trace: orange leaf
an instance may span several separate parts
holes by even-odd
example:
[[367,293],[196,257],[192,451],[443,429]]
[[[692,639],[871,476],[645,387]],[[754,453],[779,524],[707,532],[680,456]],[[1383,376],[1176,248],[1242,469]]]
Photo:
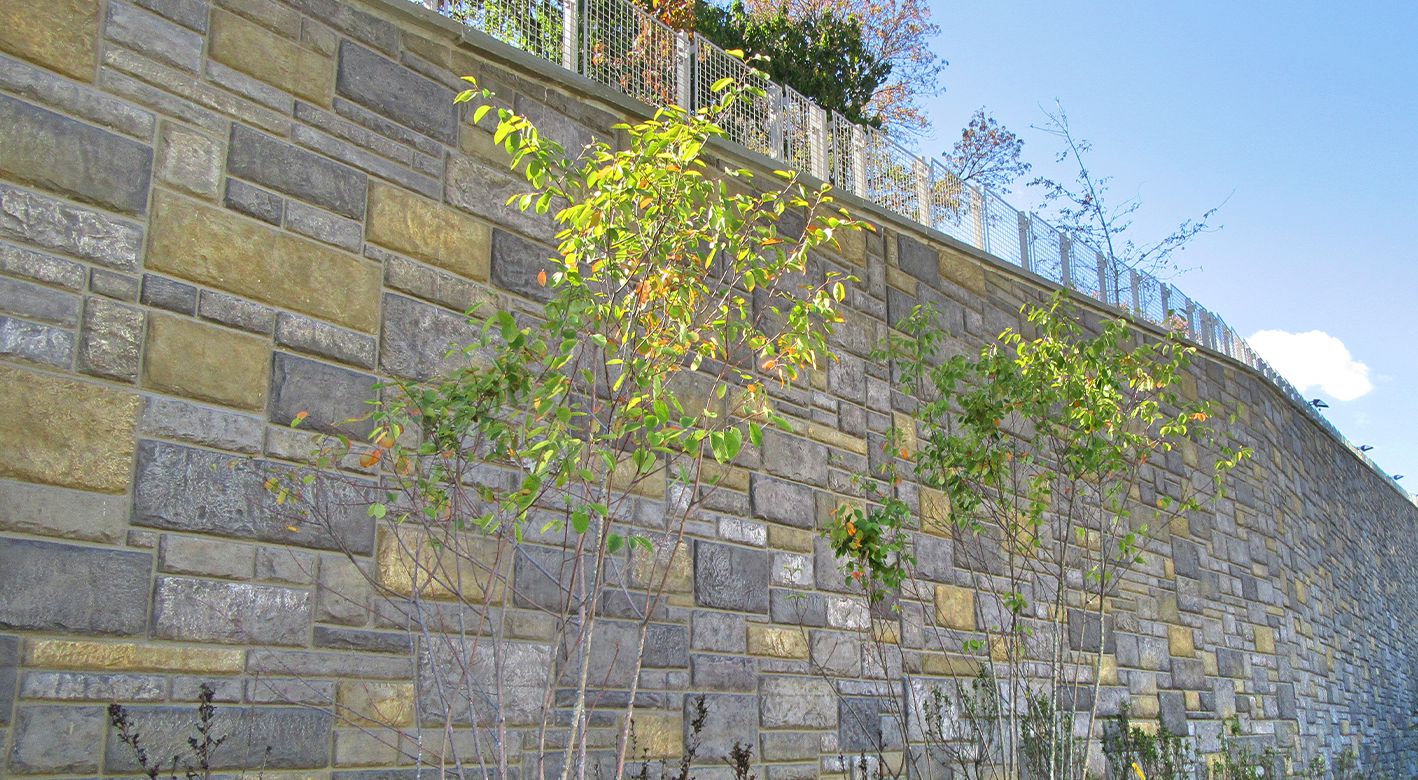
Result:
[[375,466],[382,459],[383,450],[375,450],[361,457],[360,462],[361,466],[367,468]]
[[545,287],[547,282],[547,274],[544,269],[538,272],[537,281],[540,286]]
[[310,412],[306,411],[300,411],[293,417],[297,421],[302,421],[309,417]]

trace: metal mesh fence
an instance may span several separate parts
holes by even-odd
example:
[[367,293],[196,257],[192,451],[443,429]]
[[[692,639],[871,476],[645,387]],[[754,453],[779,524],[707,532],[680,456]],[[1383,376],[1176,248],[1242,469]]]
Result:
[[838,113],[824,110],[796,91],[760,80],[746,64],[704,39],[671,28],[629,0],[410,0],[461,21],[509,45],[554,62],[654,107],[674,103],[691,109],[709,106],[716,100],[711,85],[723,78],[756,82],[767,94],[745,97],[716,119],[735,142],[801,171],[1052,281],[1117,307],[1142,320],[1183,333],[1192,340],[1257,369],[1331,431],[1333,427],[1220,318],[1197,305],[1175,288],[1100,253],[1082,241],[1069,239],[1037,216],[1016,210],[996,194],[964,183],[938,162],[919,157],[881,131],[851,123]]

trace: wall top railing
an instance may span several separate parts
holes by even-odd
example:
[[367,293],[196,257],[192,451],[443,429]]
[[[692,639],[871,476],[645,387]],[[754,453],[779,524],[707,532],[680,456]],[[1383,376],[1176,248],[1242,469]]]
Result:
[[[1388,479],[1388,475],[1344,436],[1225,321],[1171,285],[1103,253],[1034,214],[1016,209],[987,188],[962,180],[940,162],[917,155],[880,130],[852,123],[839,113],[822,108],[796,90],[758,78],[763,94],[738,101],[718,121],[732,141],[1017,267],[1168,330],[1178,331],[1196,344],[1229,357],[1257,371],[1366,464]],[[755,80],[754,69],[711,42],[670,27],[629,0],[409,0],[415,4],[457,19],[493,38],[655,107],[673,103],[691,109],[714,101],[710,86],[726,76],[741,81]],[[1394,489],[1418,504],[1418,500],[1389,479]]]

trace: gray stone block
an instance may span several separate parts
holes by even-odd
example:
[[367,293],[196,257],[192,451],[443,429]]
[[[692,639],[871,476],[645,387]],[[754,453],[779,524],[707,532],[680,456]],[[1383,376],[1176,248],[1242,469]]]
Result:
[[139,52],[152,59],[194,73],[199,69],[202,58],[203,40],[200,35],[133,6],[116,0],[108,5],[108,17],[104,32],[108,39]]
[[163,534],[158,547],[158,570],[165,573],[247,580],[252,579],[254,568],[255,546],[211,537]]
[[34,363],[67,369],[71,364],[75,346],[73,333],[55,327],[4,316],[0,316],[0,356],[16,358]]
[[163,576],[158,578],[154,596],[153,635],[164,639],[242,644],[298,645],[306,643],[313,613],[309,591],[236,582],[224,582]]
[[439,180],[413,172],[378,155],[364,150],[348,142],[302,125],[296,125],[292,131],[292,138],[296,143],[354,167],[390,181],[410,190],[437,199],[439,192]]
[[409,658],[390,655],[343,651],[337,652],[263,648],[248,649],[247,672],[262,676],[341,677],[408,681],[414,673],[413,661]]
[[489,291],[467,280],[395,254],[387,253],[372,246],[365,249],[367,254],[384,263],[386,285],[459,312],[465,312],[482,303],[482,311],[487,311],[486,306],[494,304],[495,300]]
[[222,409],[204,406],[176,398],[154,396],[146,399],[139,426],[141,435],[176,440],[209,447],[250,454],[260,453],[264,434],[265,423],[259,418]]
[[158,675],[78,672],[30,672],[25,675],[20,690],[20,697],[26,699],[40,699],[74,701],[128,702],[162,701],[167,695],[167,679]]
[[22,533],[112,543],[121,541],[125,534],[129,509],[127,498],[59,487],[6,480],[0,480],[0,503],[5,509],[0,515],[0,529]]
[[232,129],[226,165],[229,174],[324,207],[338,214],[357,219],[363,219],[368,179],[364,174],[321,156],[237,123]]
[[[329,764],[332,718],[330,713],[303,707],[220,707],[216,708],[214,733],[228,736],[222,749],[213,753],[213,769],[249,769],[254,768],[287,769],[324,767]],[[156,707],[138,706],[129,708],[130,719],[153,755],[185,754],[195,717],[195,706],[170,706]],[[105,756],[105,768],[108,773],[133,773],[139,768],[134,755],[110,733]],[[92,753],[96,740],[86,748]]]
[[0,628],[129,636],[143,633],[146,624],[149,580],[151,554],[0,537],[0,591],[6,595],[0,602]]
[[811,529],[816,526],[816,508],[813,490],[807,486],[772,478],[755,472],[750,479],[750,487],[753,516],[800,528]]
[[837,727],[837,696],[829,682],[817,677],[765,677],[760,679],[760,723],[765,728],[787,728],[832,729]]
[[380,349],[380,364],[382,369],[392,375],[424,380],[444,376],[470,363],[469,357],[459,352],[448,354],[450,348],[475,343],[480,334],[464,315],[398,295],[386,294],[384,298],[384,315]]
[[1189,690],[1201,690],[1207,687],[1203,663],[1198,659],[1173,658],[1171,662],[1172,682],[1174,688]]
[[827,482],[828,466],[828,449],[822,444],[779,431],[764,431],[763,466],[773,475],[818,486],[825,486]]
[[30,320],[53,325],[72,328],[78,323],[81,298],[75,294],[43,286],[6,278],[0,277],[0,309]]
[[553,291],[551,287],[541,285],[538,280],[539,273],[545,271],[549,276],[556,268],[550,260],[556,254],[552,249],[499,229],[494,229],[492,238],[491,259],[491,276],[494,283],[506,291],[538,301],[545,302],[552,297]]
[[198,293],[197,287],[160,276],[146,273],[143,278],[140,300],[144,305],[190,315],[196,312]]
[[10,97],[0,95],[0,169],[8,178],[121,212],[140,214],[145,212],[153,158],[152,149],[135,141]]
[[938,250],[931,246],[905,234],[897,234],[897,265],[905,272],[927,283],[936,283],[940,278]]
[[757,667],[754,659],[738,656],[703,654],[695,653],[690,658],[693,687],[698,690],[722,692],[752,692],[756,691]]
[[158,179],[192,194],[207,198],[214,198],[220,192],[222,179],[222,161],[225,155],[224,145],[221,141],[174,124],[165,124],[163,128],[161,150],[158,163]]
[[279,466],[164,442],[140,441],[138,449],[132,523],[139,526],[208,533],[326,549],[347,549],[367,555],[373,548],[373,523],[364,510],[359,493],[345,480],[331,480],[320,487],[330,502],[324,513],[329,517],[320,523],[292,524],[292,518],[278,513],[274,498],[263,484],[269,476],[285,471]]
[[[437,641],[428,652],[420,652],[419,698],[424,712],[435,713],[440,719],[446,712],[456,724],[473,723],[475,704],[477,718],[484,723],[490,722],[493,697],[500,688],[502,699],[502,714],[511,725],[530,724],[541,721],[544,690],[552,663],[552,649],[544,645],[510,642],[501,647],[501,678],[497,677],[494,654],[490,643],[469,640],[464,644],[451,635],[446,641]],[[597,655],[594,651],[591,656],[593,666],[597,665]]]
[[362,439],[373,429],[374,423],[368,416],[372,410],[368,402],[377,396],[376,377],[336,366],[284,353],[275,354],[270,407],[270,420],[278,424],[289,424],[303,411],[309,415],[300,427],[327,432],[345,432]]
[[135,3],[168,19],[198,32],[206,32],[208,27],[209,3],[204,0],[134,0]]
[[771,588],[770,593],[770,617],[774,623],[820,627],[827,624],[827,599],[823,594],[778,588]]
[[884,749],[881,724],[882,704],[880,699],[863,697],[843,697],[838,703],[838,741],[839,749],[848,754],[866,752],[873,754]]
[[95,294],[120,301],[133,302],[138,302],[141,283],[138,277],[103,269],[93,269],[90,274],[89,283],[89,289]]
[[[143,230],[136,225],[5,184],[0,182],[0,235],[61,252],[111,268],[131,272],[137,270],[143,242]],[[147,172],[142,175],[142,199],[146,202]],[[68,149],[59,149],[56,153],[68,156]],[[99,182],[84,186],[99,186]]]
[[1174,537],[1171,544],[1175,571],[1178,575],[1194,578],[1199,578],[1201,571],[1199,549],[1197,545]]
[[276,312],[269,307],[247,300],[212,290],[202,290],[199,298],[198,313],[201,317],[228,325],[232,327],[263,335],[270,335],[275,330]]
[[[703,695],[707,715],[700,736],[699,757],[707,762],[717,762],[726,757],[736,742],[750,741],[759,728],[759,700],[755,694],[711,694]],[[689,724],[695,715],[696,696],[686,696],[684,717],[686,741],[689,736]]]
[[317,625],[314,634],[315,647],[339,650],[349,650],[407,655],[412,652],[414,644],[413,639],[408,632],[388,631],[378,631]]
[[151,139],[155,122],[153,115],[125,101],[116,99],[86,85],[80,84],[46,69],[33,66],[15,59],[0,58],[0,87],[23,99],[48,106],[143,140]]
[[79,368],[86,373],[130,383],[137,381],[145,317],[142,309],[99,298],[89,298],[85,306],[83,327],[78,350]]
[[275,337],[276,343],[300,351],[354,365],[371,368],[375,365],[377,357],[377,343],[374,337],[348,330],[302,315],[280,312],[277,318]]
[[0,241],[0,272],[47,284],[78,291],[83,289],[86,276],[86,268],[79,263],[6,243]]
[[763,614],[768,613],[769,603],[768,588],[770,573],[770,557],[766,551],[696,540],[694,546],[695,601],[696,605]]
[[413,72],[360,46],[344,41],[340,46],[335,92],[369,109],[438,140],[451,144],[457,141],[456,107],[452,102],[455,94],[452,90]]
[[15,774],[91,773],[99,770],[99,753],[95,747],[102,744],[107,722],[103,706],[75,707],[56,705],[27,705],[19,708],[15,719],[13,739],[8,760],[8,769]]
[[705,650],[730,653],[744,653],[746,648],[746,618],[742,615],[721,612],[705,611],[696,611],[691,622],[691,647],[696,650]]
[[321,209],[315,208],[293,200],[286,207],[286,227],[292,231],[316,240],[333,245],[351,252],[358,252],[363,242],[363,227],[359,222],[338,217]]
[[1287,683],[1276,684],[1276,713],[1279,719],[1292,721],[1298,719],[1298,705],[1294,683]]
[[1180,692],[1164,691],[1158,694],[1160,709],[1160,724],[1173,734],[1184,735],[1188,733],[1185,700],[1184,694]]
[[282,224],[285,202],[280,196],[236,179],[227,178],[224,203],[228,208],[274,225]]
[[551,214],[538,214],[533,211],[524,212],[507,203],[509,197],[527,192],[527,181],[506,170],[506,166],[494,167],[470,157],[455,155],[450,158],[444,188],[444,195],[446,202],[480,217],[510,228],[525,235],[538,236],[553,236],[557,229]]

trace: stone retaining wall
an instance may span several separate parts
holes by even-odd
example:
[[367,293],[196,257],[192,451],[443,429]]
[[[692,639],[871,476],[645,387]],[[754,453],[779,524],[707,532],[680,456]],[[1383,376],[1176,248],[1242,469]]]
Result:
[[[471,336],[460,312],[477,302],[534,310],[534,274],[552,232],[547,220],[502,205],[518,189],[486,133],[451,102],[461,75],[475,75],[560,140],[581,143],[633,110],[633,104],[396,0],[0,0],[0,566],[0,775],[92,775],[134,771],[105,722],[106,702],[131,702],[144,729],[157,734],[184,719],[202,681],[245,723],[230,759],[339,777],[383,778],[408,760],[369,724],[413,730],[415,659],[408,635],[336,548],[348,547],[374,572],[396,567],[362,511],[343,514],[328,535],[285,525],[270,511],[260,469],[305,457],[311,438],[287,425],[302,410],[318,425],[359,414],[380,376],[427,378],[450,366],[444,347]],[[1255,374],[1222,358],[1206,357],[1195,372],[1194,392],[1236,408],[1257,458],[1219,509],[1156,543],[1152,562],[1124,585],[1105,669],[1108,699],[1195,735],[1203,751],[1215,751],[1223,717],[1238,714],[1252,733],[1302,737],[1330,752],[1362,741],[1368,763],[1404,777],[1418,772],[1418,548],[1416,508]],[[856,725],[877,716],[891,681],[852,645],[864,610],[849,596],[814,530],[872,458],[895,412],[886,369],[866,356],[888,326],[921,300],[937,304],[959,350],[984,343],[1045,288],[1041,281],[862,205],[883,230],[823,260],[863,277],[836,343],[844,359],[783,399],[801,434],[772,437],[698,523],[670,607],[651,633],[640,734],[658,756],[681,746],[687,693],[708,696],[707,753],[755,735],[770,780],[832,772],[836,756],[871,742]],[[959,616],[969,575],[952,567],[950,538],[923,537],[923,558],[941,614]],[[971,663],[918,645],[908,609],[894,629],[908,676],[968,673]],[[550,651],[531,636],[517,647],[524,668],[544,667]],[[1189,460],[1179,453],[1157,480],[1183,480]],[[839,675],[837,695],[810,671],[815,663]],[[952,629],[977,629],[967,611]]]

